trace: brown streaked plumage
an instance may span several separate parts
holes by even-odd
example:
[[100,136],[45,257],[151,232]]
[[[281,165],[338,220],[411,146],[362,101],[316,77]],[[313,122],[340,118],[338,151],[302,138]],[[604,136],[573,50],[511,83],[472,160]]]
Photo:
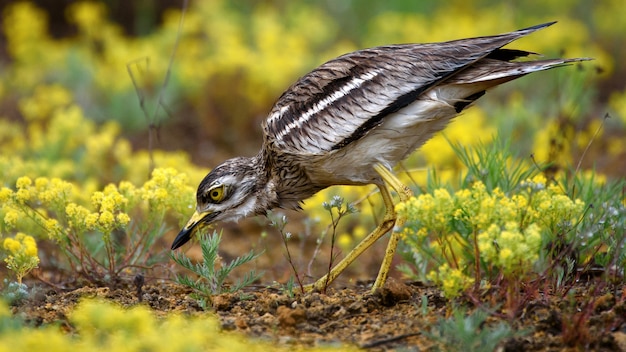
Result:
[[[263,123],[264,141],[259,154],[251,158],[240,157],[228,160],[211,171],[198,186],[196,212],[174,241],[172,250],[187,242],[198,224],[232,220],[247,216],[264,214],[272,208],[298,208],[301,201],[329,186],[375,184],[380,189],[387,211],[382,223],[351,252],[325,277],[317,281],[313,287],[320,288],[336,278],[355,258],[394,226],[402,223],[403,219],[396,219],[388,186],[399,194],[400,199],[407,199],[411,193],[389,170],[444,127],[450,120],[493,87],[532,72],[544,70],[587,59],[559,59],[528,61],[513,61],[533,54],[525,51],[501,48],[511,42],[554,23],[552,22],[505,34],[429,44],[411,44],[383,46],[349,53],[327,62],[301,78],[282,94]],[[397,235],[392,234],[374,289],[383,286],[398,240]]]

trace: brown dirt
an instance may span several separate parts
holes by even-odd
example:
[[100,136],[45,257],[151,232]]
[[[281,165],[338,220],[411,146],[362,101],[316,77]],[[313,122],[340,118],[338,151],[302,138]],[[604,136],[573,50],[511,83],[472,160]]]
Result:
[[[221,321],[222,329],[239,331],[249,336],[272,340],[280,344],[324,345],[340,343],[355,345],[371,351],[402,350],[417,351],[432,350],[437,343],[428,336],[440,319],[447,317],[451,312],[452,303],[442,298],[439,291],[419,283],[404,283],[391,279],[384,289],[374,294],[370,293],[366,283],[358,283],[350,287],[330,288],[326,294],[316,293],[290,295],[275,288],[253,287],[238,293],[213,296],[213,311],[206,313],[190,295],[191,291],[178,285],[163,281],[142,286],[115,289],[86,287],[67,292],[42,291],[33,298],[14,307],[14,313],[25,317],[27,321],[35,325],[55,323],[70,332],[74,329],[68,319],[69,312],[82,297],[97,297],[116,302],[124,306],[147,305],[160,317],[172,311],[191,315],[216,314]],[[506,341],[501,350],[508,351],[573,351],[584,350],[607,351],[626,351],[626,286],[599,293],[589,306],[581,304],[589,294],[589,287],[583,283],[573,289],[567,304],[563,299],[548,296],[527,305],[521,316],[510,321],[515,330],[527,332]],[[565,343],[568,338],[581,345],[569,346]],[[488,320],[488,325],[498,320],[497,315]],[[427,306],[422,305],[422,298],[427,298]],[[470,309],[474,305],[464,304]]]

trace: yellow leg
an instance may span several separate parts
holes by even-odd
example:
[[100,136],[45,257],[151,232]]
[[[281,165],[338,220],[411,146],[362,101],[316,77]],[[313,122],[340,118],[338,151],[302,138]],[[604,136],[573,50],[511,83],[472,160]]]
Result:
[[[392,230],[390,237],[382,263],[376,280],[372,288],[372,292],[384,286],[400,237],[398,233]],[[398,180],[393,173],[378,163],[375,167],[376,171],[380,174],[384,181],[396,191],[401,201],[403,202],[409,199],[412,195],[412,191]],[[387,208],[387,213],[391,213],[395,220],[395,226],[403,226],[406,219],[397,217],[394,205],[392,201],[390,204],[384,204]]]
[[[318,280],[311,286],[306,287],[307,290],[315,289],[322,290],[326,287],[344,271],[347,266],[351,263],[382,236],[396,225],[401,225],[405,222],[403,218],[400,223],[396,219],[396,215],[392,198],[388,188],[384,185],[378,185],[384,203],[386,208],[386,212],[381,223],[350,252],[326,275]],[[399,240],[399,235],[392,233],[378,276],[372,290],[373,291],[383,286],[390,268],[392,259]],[[405,186],[388,170],[383,166],[379,164],[375,166],[375,170],[380,174],[384,181],[396,191],[402,201],[407,200],[412,194],[410,190]]]

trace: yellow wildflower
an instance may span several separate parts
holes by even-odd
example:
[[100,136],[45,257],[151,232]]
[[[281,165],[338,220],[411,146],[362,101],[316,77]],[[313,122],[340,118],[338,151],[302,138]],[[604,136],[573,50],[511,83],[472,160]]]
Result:
[[13,191],[10,189],[6,187],[2,187],[0,190],[0,203],[4,204],[8,202],[13,194]]
[[30,256],[32,257],[37,256],[37,245],[35,239],[31,236],[27,236],[22,239],[23,247],[23,248],[25,255]]
[[55,219],[46,219],[44,225],[45,228],[48,234],[49,238],[57,240],[60,240],[59,236],[62,234],[62,230],[60,225],[58,221]]
[[89,229],[93,229],[97,226],[99,218],[99,214],[97,213],[89,213],[85,218],[84,222],[85,226]]
[[499,256],[499,260],[502,266],[507,266],[508,264],[509,259],[513,256],[513,253],[510,248],[503,248],[500,252]]
[[348,250],[351,248],[352,244],[352,236],[347,233],[343,233],[338,236],[337,243],[337,245],[343,250]]
[[104,228],[108,229],[112,228],[115,224],[115,219],[113,215],[110,211],[103,211],[99,216],[98,221],[100,225]]
[[43,177],[39,177],[35,179],[35,186],[38,190],[42,190],[46,188],[48,186],[49,182],[48,178]]
[[116,219],[117,217],[117,222],[122,226],[124,227],[128,225],[128,222],[129,224],[131,220],[128,214],[124,213],[118,213]]
[[16,225],[17,221],[19,218],[18,212],[14,210],[8,210],[5,215],[4,217],[4,221],[7,226],[13,229]]
[[93,207],[97,209],[100,208],[101,203],[104,198],[104,193],[99,191],[98,192],[94,192],[91,197],[91,200]]
[[12,238],[6,238],[3,242],[3,248],[9,252],[10,254],[14,254],[20,251],[21,246],[20,242]]
[[353,234],[354,238],[358,239],[362,239],[363,238],[368,234],[368,230],[366,227],[359,225],[353,229]]
[[25,203],[31,200],[32,196],[32,192],[28,189],[24,188],[21,188],[15,193],[17,201],[21,203]]
[[18,178],[16,182],[16,187],[19,189],[30,187],[32,184],[32,180],[27,176],[23,176],[19,178]]
[[35,240],[33,237],[20,232],[13,238],[6,238],[3,242],[3,247],[8,253],[7,257],[4,260],[7,265],[7,268],[15,273],[19,283],[21,283],[23,277],[30,271],[38,266],[39,260],[37,253],[37,245]]

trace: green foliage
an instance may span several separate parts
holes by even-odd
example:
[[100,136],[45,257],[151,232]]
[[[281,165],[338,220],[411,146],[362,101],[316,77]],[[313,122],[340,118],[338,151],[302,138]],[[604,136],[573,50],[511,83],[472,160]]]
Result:
[[[280,285],[280,291],[284,294],[288,296],[290,298],[294,298],[295,294],[295,280],[293,276],[291,276],[288,280],[284,285]],[[303,292],[305,288],[301,287],[301,292]]]
[[494,325],[487,322],[489,314],[481,310],[477,310],[470,314],[466,315],[460,308],[454,311],[453,316],[447,319],[440,319],[438,323],[427,336],[437,343],[436,350],[445,351],[460,351],[477,352],[481,351],[490,352],[495,351],[498,346],[506,339],[520,334],[514,333],[512,329],[508,324],[501,322]]
[[[563,252],[570,248],[574,248],[574,255],[568,255],[576,259],[576,265],[587,269],[595,266],[604,268],[605,277],[611,281],[623,281],[623,275],[626,271],[626,207],[624,193],[626,189],[626,179],[602,181],[595,172],[581,172],[569,177],[563,176],[559,178],[559,184],[570,194],[575,195],[589,205],[585,215],[577,226],[577,232],[568,233],[554,240],[566,242],[557,247]],[[621,280],[617,279],[622,276]]]
[[25,284],[20,282],[9,281],[6,277],[3,281],[3,289],[0,293],[0,297],[6,302],[11,305],[13,304],[17,304],[28,297],[29,297],[30,292],[28,288]]
[[540,171],[536,168],[530,167],[526,161],[518,158],[512,153],[510,143],[497,137],[489,143],[480,143],[470,148],[448,141],[459,159],[467,169],[465,176],[461,183],[461,188],[469,188],[474,182],[479,181],[483,183],[490,192],[497,188],[507,194],[514,190],[522,181],[529,179],[536,175]]
[[199,278],[194,280],[188,276],[181,274],[177,274],[176,279],[178,283],[191,288],[195,291],[194,295],[196,299],[200,301],[203,306],[207,307],[211,301],[211,296],[223,293],[231,293],[236,292],[258,280],[263,275],[252,270],[248,272],[239,280],[232,285],[228,286],[225,285],[226,279],[233,270],[240,266],[257,258],[262,253],[256,254],[252,251],[241,257],[236,258],[226,265],[219,263],[218,256],[218,251],[221,238],[221,234],[214,233],[210,235],[203,235],[199,238],[202,251],[203,259],[201,263],[194,263],[183,253],[175,253],[170,255],[173,260],[178,264],[196,274]]

